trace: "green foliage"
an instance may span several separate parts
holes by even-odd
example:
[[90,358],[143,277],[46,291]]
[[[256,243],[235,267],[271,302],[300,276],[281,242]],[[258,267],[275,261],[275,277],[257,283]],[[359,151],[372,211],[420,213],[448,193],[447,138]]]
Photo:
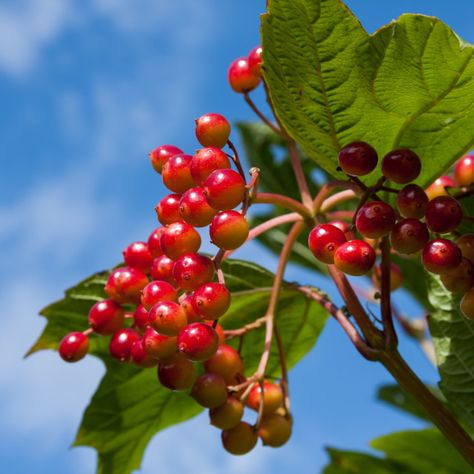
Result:
[[[417,151],[425,165],[417,182],[421,185],[429,184],[474,144],[470,125],[474,119],[474,70],[473,47],[463,41],[438,19],[419,15],[405,15],[370,36],[346,6],[340,0],[271,0],[269,14],[263,16],[262,27],[264,63],[264,73],[278,117],[310,158],[332,175],[337,176],[337,153],[342,146],[354,140],[363,140],[372,144],[382,156],[391,149],[397,147],[408,147]],[[373,181],[375,175],[380,172],[379,167],[367,179]]]

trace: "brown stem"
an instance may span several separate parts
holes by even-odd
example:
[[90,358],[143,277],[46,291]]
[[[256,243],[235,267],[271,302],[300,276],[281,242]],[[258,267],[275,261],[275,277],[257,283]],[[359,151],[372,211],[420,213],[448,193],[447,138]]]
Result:
[[232,160],[236,166],[240,175],[241,175],[245,182],[246,182],[246,178],[245,173],[242,167],[239,155],[237,150],[233,143],[229,140],[228,139],[227,144],[232,151],[233,152],[233,156],[231,156]]
[[244,93],[244,98],[246,102],[254,112],[272,131],[281,136],[283,136],[281,130],[277,127],[266,117],[264,115],[258,108],[251,98],[250,97],[248,93]]
[[290,409],[289,386],[289,382],[288,373],[284,351],[283,344],[277,325],[275,323],[274,332],[275,338],[277,345],[279,355],[279,359],[281,371],[282,376],[280,386],[281,386],[284,402],[285,414],[287,417],[290,416]]
[[300,193],[301,199],[304,206],[312,212],[313,206],[313,202],[301,163],[295,141],[290,139],[288,141],[288,149],[292,166],[295,176]]
[[231,339],[235,337],[242,336],[248,332],[260,328],[266,321],[266,316],[262,316],[264,317],[259,318],[251,323],[245,325],[239,328],[235,329],[224,330],[225,338],[227,339]]
[[390,244],[388,236],[382,238],[380,245],[381,253],[381,313],[387,348],[393,348],[397,347],[398,341],[397,335],[394,328],[392,316],[391,299],[391,265]]

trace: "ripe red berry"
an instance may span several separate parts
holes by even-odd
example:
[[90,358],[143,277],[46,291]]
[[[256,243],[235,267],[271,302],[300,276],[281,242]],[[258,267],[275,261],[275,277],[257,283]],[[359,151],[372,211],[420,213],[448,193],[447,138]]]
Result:
[[205,194],[209,203],[214,209],[221,210],[227,210],[232,209],[242,202],[245,196],[246,189],[244,180],[239,173],[230,169],[225,169],[212,172],[205,181]]
[[169,258],[165,255],[163,255],[154,259],[152,264],[150,273],[153,280],[161,280],[166,281],[174,286],[176,283],[172,274],[172,270],[174,265],[174,261]]
[[59,352],[60,356],[64,361],[69,362],[76,362],[83,358],[87,354],[89,347],[89,340],[87,336],[80,332],[71,332],[64,337],[61,341],[59,345]]
[[230,306],[231,302],[231,296],[229,290],[222,284],[212,282],[203,285],[196,289],[193,298],[193,304],[196,312],[206,320],[214,320],[219,318],[224,315]]
[[355,222],[357,230],[365,237],[376,239],[389,234],[395,224],[396,218],[393,208],[387,203],[380,201],[371,201],[362,206],[357,213]]
[[152,150],[149,154],[150,160],[153,167],[157,172],[161,174],[164,165],[168,159],[175,155],[184,153],[182,150],[172,145],[162,145]]
[[467,318],[471,320],[474,320],[474,288],[472,288],[466,292],[461,300],[460,304],[460,308],[463,315]]
[[434,199],[436,197],[443,195],[448,195],[446,188],[456,187],[456,182],[450,177],[445,175],[436,179],[425,191],[427,195],[430,200]]
[[372,247],[367,243],[361,240],[353,239],[339,246],[336,250],[334,256],[334,263],[338,269],[345,273],[355,276],[360,276],[365,274],[373,267],[376,256]]
[[451,292],[463,294],[467,292],[470,288],[474,286],[474,266],[471,261],[463,257],[460,264],[455,268],[441,275],[441,280],[444,286]]
[[194,363],[180,354],[178,353],[173,356],[161,362],[158,367],[158,377],[161,384],[165,387],[172,390],[180,391],[189,389],[193,384],[196,378],[196,369]]
[[389,152],[382,160],[382,174],[388,179],[399,184],[406,184],[416,179],[419,175],[421,171],[421,161],[417,154],[408,149],[397,149]]
[[190,166],[192,156],[185,154],[180,154],[172,157],[163,165],[162,174],[163,182],[168,189],[179,194],[184,192],[195,185],[194,181],[191,175]]
[[232,454],[239,455],[246,454],[251,451],[255,446],[257,444],[258,438],[257,434],[253,427],[244,421],[241,421],[240,423],[229,430],[224,430],[221,435],[222,443],[225,450]]
[[309,235],[308,242],[308,246],[315,257],[319,260],[327,264],[334,264],[334,253],[339,246],[346,242],[346,238],[343,232],[335,226],[330,224],[317,224],[312,230]]
[[153,306],[149,311],[149,318],[148,320],[151,327],[161,334],[168,336],[177,336],[183,328],[185,328],[187,324],[187,320],[186,315],[182,307],[177,303],[173,301],[163,301]]
[[147,352],[144,349],[143,340],[139,339],[132,344],[131,349],[131,359],[136,365],[140,367],[147,368],[155,366],[159,363],[157,360],[149,356]]
[[436,239],[427,243],[424,248],[422,254],[422,263],[427,270],[433,273],[442,274],[454,269],[461,263],[462,257],[461,251],[457,245],[451,241],[446,239]]
[[344,235],[350,230],[350,226],[347,222],[340,220],[334,220],[328,223],[341,230],[344,234]]
[[181,217],[179,211],[180,202],[181,196],[178,194],[170,194],[161,199],[155,209],[159,222],[163,225],[167,225],[172,224],[176,222],[181,221]]
[[160,244],[163,251],[166,256],[173,260],[175,260],[184,254],[197,252],[201,244],[201,237],[194,227],[184,222],[177,222],[166,227],[161,235]]
[[425,224],[416,219],[402,219],[394,226],[390,235],[391,246],[398,252],[402,254],[410,254],[418,252],[425,246],[429,239],[429,232]]
[[143,330],[147,328],[148,326],[148,312],[144,306],[140,304],[135,308],[135,310],[133,313],[133,318],[135,326]]
[[211,281],[214,275],[214,263],[206,256],[194,253],[188,253],[179,257],[175,262],[173,269],[173,275],[178,286],[187,291],[192,291],[198,288],[202,285]]
[[146,330],[143,336],[143,348],[148,355],[153,358],[161,361],[170,357],[177,353],[177,337],[167,336],[158,333],[153,328],[149,327]]
[[196,130],[195,128],[196,137],[201,145],[205,147],[212,147],[223,148],[230,136],[231,128],[229,123],[226,118],[219,114],[213,113],[210,113],[203,115],[196,120]]
[[266,415],[262,418],[259,429],[258,434],[265,446],[275,447],[279,447],[285,444],[290,439],[292,428],[292,424],[291,420],[281,415],[273,413],[275,414]]
[[231,346],[224,344],[220,344],[215,354],[204,362],[205,371],[209,372],[216,373],[222,376],[228,385],[230,385],[238,383],[238,379],[244,375],[244,365],[238,352]]
[[88,317],[89,324],[94,331],[99,334],[112,334],[121,329],[124,323],[125,313],[120,304],[115,301],[108,299],[98,302],[93,305],[89,312]]
[[153,306],[160,302],[167,301],[171,301],[178,302],[178,297],[177,290],[169,283],[165,281],[157,280],[158,281],[153,281],[147,284],[147,286],[143,289],[141,297],[141,302],[145,309],[149,311]]
[[220,148],[214,147],[208,147],[197,150],[192,159],[190,166],[192,177],[197,185],[202,185],[210,174],[215,171],[221,169],[229,169],[231,166],[228,156]]
[[232,396],[228,396],[226,401],[222,405],[212,409],[209,412],[211,424],[216,427],[223,430],[228,430],[239,424],[242,418],[244,410],[243,404],[238,400]]
[[260,82],[260,78],[253,74],[247,58],[238,58],[232,62],[228,70],[228,80],[231,87],[236,93],[246,93],[256,88]]
[[141,271],[135,268],[129,267],[120,267],[112,271],[105,286],[105,291],[109,297],[111,299],[120,303],[137,303],[140,299],[141,290],[147,285],[149,281],[147,276]]
[[194,307],[193,302],[193,293],[188,293],[181,296],[179,302],[186,314],[187,318],[188,324],[196,322],[204,322],[203,318],[197,313]]
[[438,196],[429,202],[426,207],[425,214],[427,227],[433,232],[440,233],[447,233],[456,229],[461,222],[463,215],[461,207],[455,198],[448,196]]
[[179,208],[180,217],[189,224],[196,227],[204,227],[209,225],[216,213],[216,210],[209,205],[203,191],[203,188],[199,187],[194,187],[185,192],[181,198]]
[[225,381],[220,375],[212,373],[205,373],[197,378],[192,388],[191,395],[199,404],[207,408],[215,408],[224,404],[227,399],[227,389]]
[[109,351],[111,356],[121,362],[126,362],[130,360],[131,356],[131,349],[134,342],[140,339],[139,335],[133,329],[125,328],[127,329],[122,329],[114,334],[110,342],[109,347]]
[[[390,291],[394,291],[401,287],[403,283],[403,275],[400,268],[395,264],[391,262],[390,269]],[[376,265],[373,272],[372,277],[372,281],[377,289],[381,289],[381,284],[382,270],[380,265]]]
[[[263,386],[263,414],[267,415],[274,412],[282,405],[283,399],[283,393],[280,386],[265,380]],[[248,397],[246,403],[248,407],[258,412],[261,403],[262,389],[260,384],[255,384]]]
[[248,56],[248,61],[249,67],[253,75],[257,77],[261,77],[262,75],[261,73],[262,55],[263,50],[261,46],[257,46],[251,50]]
[[377,166],[378,158],[376,150],[368,144],[360,141],[361,142],[354,142],[344,147],[339,153],[338,159],[339,161],[339,165],[345,173],[351,176],[361,176],[369,174]]
[[454,177],[456,181],[459,186],[468,186],[474,183],[474,155],[466,155],[459,160],[456,164],[454,170]]
[[233,250],[238,248],[246,241],[249,234],[249,225],[246,218],[239,212],[232,210],[219,212],[212,220],[209,231],[212,243],[218,247],[225,250]]
[[127,266],[139,269],[140,270],[145,273],[149,273],[153,257],[148,248],[148,244],[144,242],[134,242],[127,246],[123,252],[124,260]]
[[163,251],[162,251],[160,242],[161,236],[162,232],[163,234],[164,228],[160,227],[156,229],[149,235],[147,246],[148,244],[148,249],[153,257],[156,258],[162,255],[163,255]]
[[464,234],[459,237],[456,241],[457,244],[461,250],[463,257],[467,258],[474,264],[474,234],[470,233],[468,234]]
[[420,219],[420,218],[424,217],[425,210],[428,203],[428,197],[421,187],[415,184],[408,184],[401,190],[399,192],[397,196],[397,207],[403,217]]
[[208,359],[216,353],[219,343],[219,338],[215,330],[210,325],[203,323],[192,323],[182,329],[178,336],[178,350],[191,360],[196,361],[203,361]]

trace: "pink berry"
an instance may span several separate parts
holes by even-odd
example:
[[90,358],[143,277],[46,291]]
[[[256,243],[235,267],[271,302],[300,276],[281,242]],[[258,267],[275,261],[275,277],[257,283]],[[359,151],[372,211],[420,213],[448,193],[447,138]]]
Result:
[[248,61],[249,67],[253,75],[257,77],[261,77],[262,75],[261,73],[262,55],[263,50],[261,46],[255,46],[250,52],[248,56]]
[[112,271],[105,286],[105,291],[109,297],[111,299],[120,303],[137,303],[140,299],[141,290],[148,284],[148,277],[140,270],[130,267],[120,267]]
[[367,243],[361,240],[354,239],[340,245],[336,250],[334,254],[334,263],[339,270],[350,275],[359,276],[366,274],[374,265],[376,256],[372,247]]
[[169,283],[165,281],[157,280],[159,281],[153,281],[147,284],[145,288],[143,289],[141,297],[141,302],[145,309],[149,311],[153,306],[160,302],[167,301],[171,301],[178,302],[178,297],[177,290]]
[[174,261],[169,258],[165,255],[163,255],[154,259],[151,268],[151,276],[153,280],[161,280],[166,281],[174,286],[176,283],[172,274],[172,270],[174,265]]
[[212,243],[221,249],[228,250],[232,250],[236,249],[245,243],[249,234],[249,225],[247,219],[239,212],[232,210],[220,211],[212,220],[209,231]]
[[143,347],[146,353],[151,357],[158,360],[164,360],[172,356],[177,353],[177,337],[167,336],[157,333],[154,328],[148,327],[143,336]]
[[364,237],[373,238],[379,238],[390,233],[390,232],[395,224],[396,218],[394,211],[391,206],[381,201],[373,201],[365,204],[358,210],[356,217],[356,228]]
[[461,251],[457,245],[451,241],[446,239],[436,239],[427,243],[424,248],[422,254],[422,262],[425,268],[430,272],[437,274],[443,274],[456,268],[462,262],[462,255]]
[[157,360],[150,357],[144,349],[144,347],[142,339],[139,339],[132,344],[130,352],[132,361],[139,367],[147,368],[155,366],[159,363]]
[[203,188],[199,187],[195,187],[190,189],[184,193],[180,200],[179,211],[180,217],[189,224],[196,227],[204,227],[209,225],[217,211],[209,205],[203,191]]
[[153,257],[156,258],[162,255],[163,255],[163,251],[162,251],[160,242],[161,236],[162,232],[163,234],[164,228],[160,227],[156,229],[149,235],[147,246],[148,244],[148,249]]
[[207,320],[214,320],[219,318],[224,315],[230,306],[231,302],[231,296],[229,291],[223,284],[210,282],[201,286],[194,292],[193,299],[193,304],[198,314]]
[[346,242],[346,238],[343,232],[338,228],[330,224],[318,224],[311,230],[308,240],[308,246],[315,257],[319,260],[327,264],[334,264],[334,253],[339,246]]
[[141,329],[145,329],[148,325],[148,312],[144,306],[140,304],[141,305],[138,305],[133,313],[134,325]]
[[163,301],[153,306],[149,311],[149,325],[162,335],[171,336],[175,336],[186,326],[187,322],[186,314],[183,309],[178,303],[171,301]]
[[190,253],[197,252],[201,244],[201,239],[199,233],[194,228],[194,227],[184,222],[177,222],[166,227],[161,235],[160,244],[163,251],[166,256],[173,260],[175,260],[185,253]]

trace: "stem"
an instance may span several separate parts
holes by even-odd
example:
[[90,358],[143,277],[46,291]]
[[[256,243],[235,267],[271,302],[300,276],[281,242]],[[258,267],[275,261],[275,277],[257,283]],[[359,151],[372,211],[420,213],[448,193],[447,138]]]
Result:
[[293,168],[303,205],[308,209],[312,211],[313,207],[313,202],[301,163],[295,141],[290,139],[288,141],[288,149],[290,156],[291,163]]
[[219,283],[225,285],[225,277],[221,267],[221,263],[225,255],[225,250],[221,249],[220,249],[212,259]]
[[[320,207],[319,212],[324,213],[328,211],[335,206],[349,200],[357,198],[356,193],[352,190],[346,190],[335,194],[329,197],[323,201]],[[350,211],[352,215],[355,212]]]
[[258,193],[252,201],[252,203],[271,204],[283,207],[295,212],[301,215],[305,218],[313,218],[312,212],[299,202],[293,199],[286,196],[280,194],[268,193]]
[[225,338],[227,339],[231,339],[235,337],[241,336],[252,330],[258,329],[260,327],[264,324],[266,320],[266,316],[262,316],[264,317],[259,318],[251,323],[245,325],[240,328],[236,329],[224,330]]
[[246,178],[245,173],[241,165],[241,163],[239,155],[237,150],[233,143],[229,140],[228,139],[227,144],[232,151],[233,153],[232,160],[236,166],[240,175],[241,175],[244,181],[246,182]]
[[384,334],[386,338],[386,348],[397,348],[398,340],[393,324],[391,302],[391,269],[390,248],[390,244],[388,236],[383,237],[380,245],[381,253],[381,313],[384,330]]
[[278,329],[276,324],[274,328],[274,333],[277,345],[279,355],[279,359],[282,376],[280,385],[282,390],[284,402],[285,413],[287,417],[290,416],[290,409],[289,386],[289,382],[288,373],[284,351],[282,340]]
[[248,94],[249,93],[244,93],[244,98],[246,102],[254,112],[272,131],[281,136],[283,136],[283,135],[280,129],[278,128],[266,117],[263,114],[252,100]]

